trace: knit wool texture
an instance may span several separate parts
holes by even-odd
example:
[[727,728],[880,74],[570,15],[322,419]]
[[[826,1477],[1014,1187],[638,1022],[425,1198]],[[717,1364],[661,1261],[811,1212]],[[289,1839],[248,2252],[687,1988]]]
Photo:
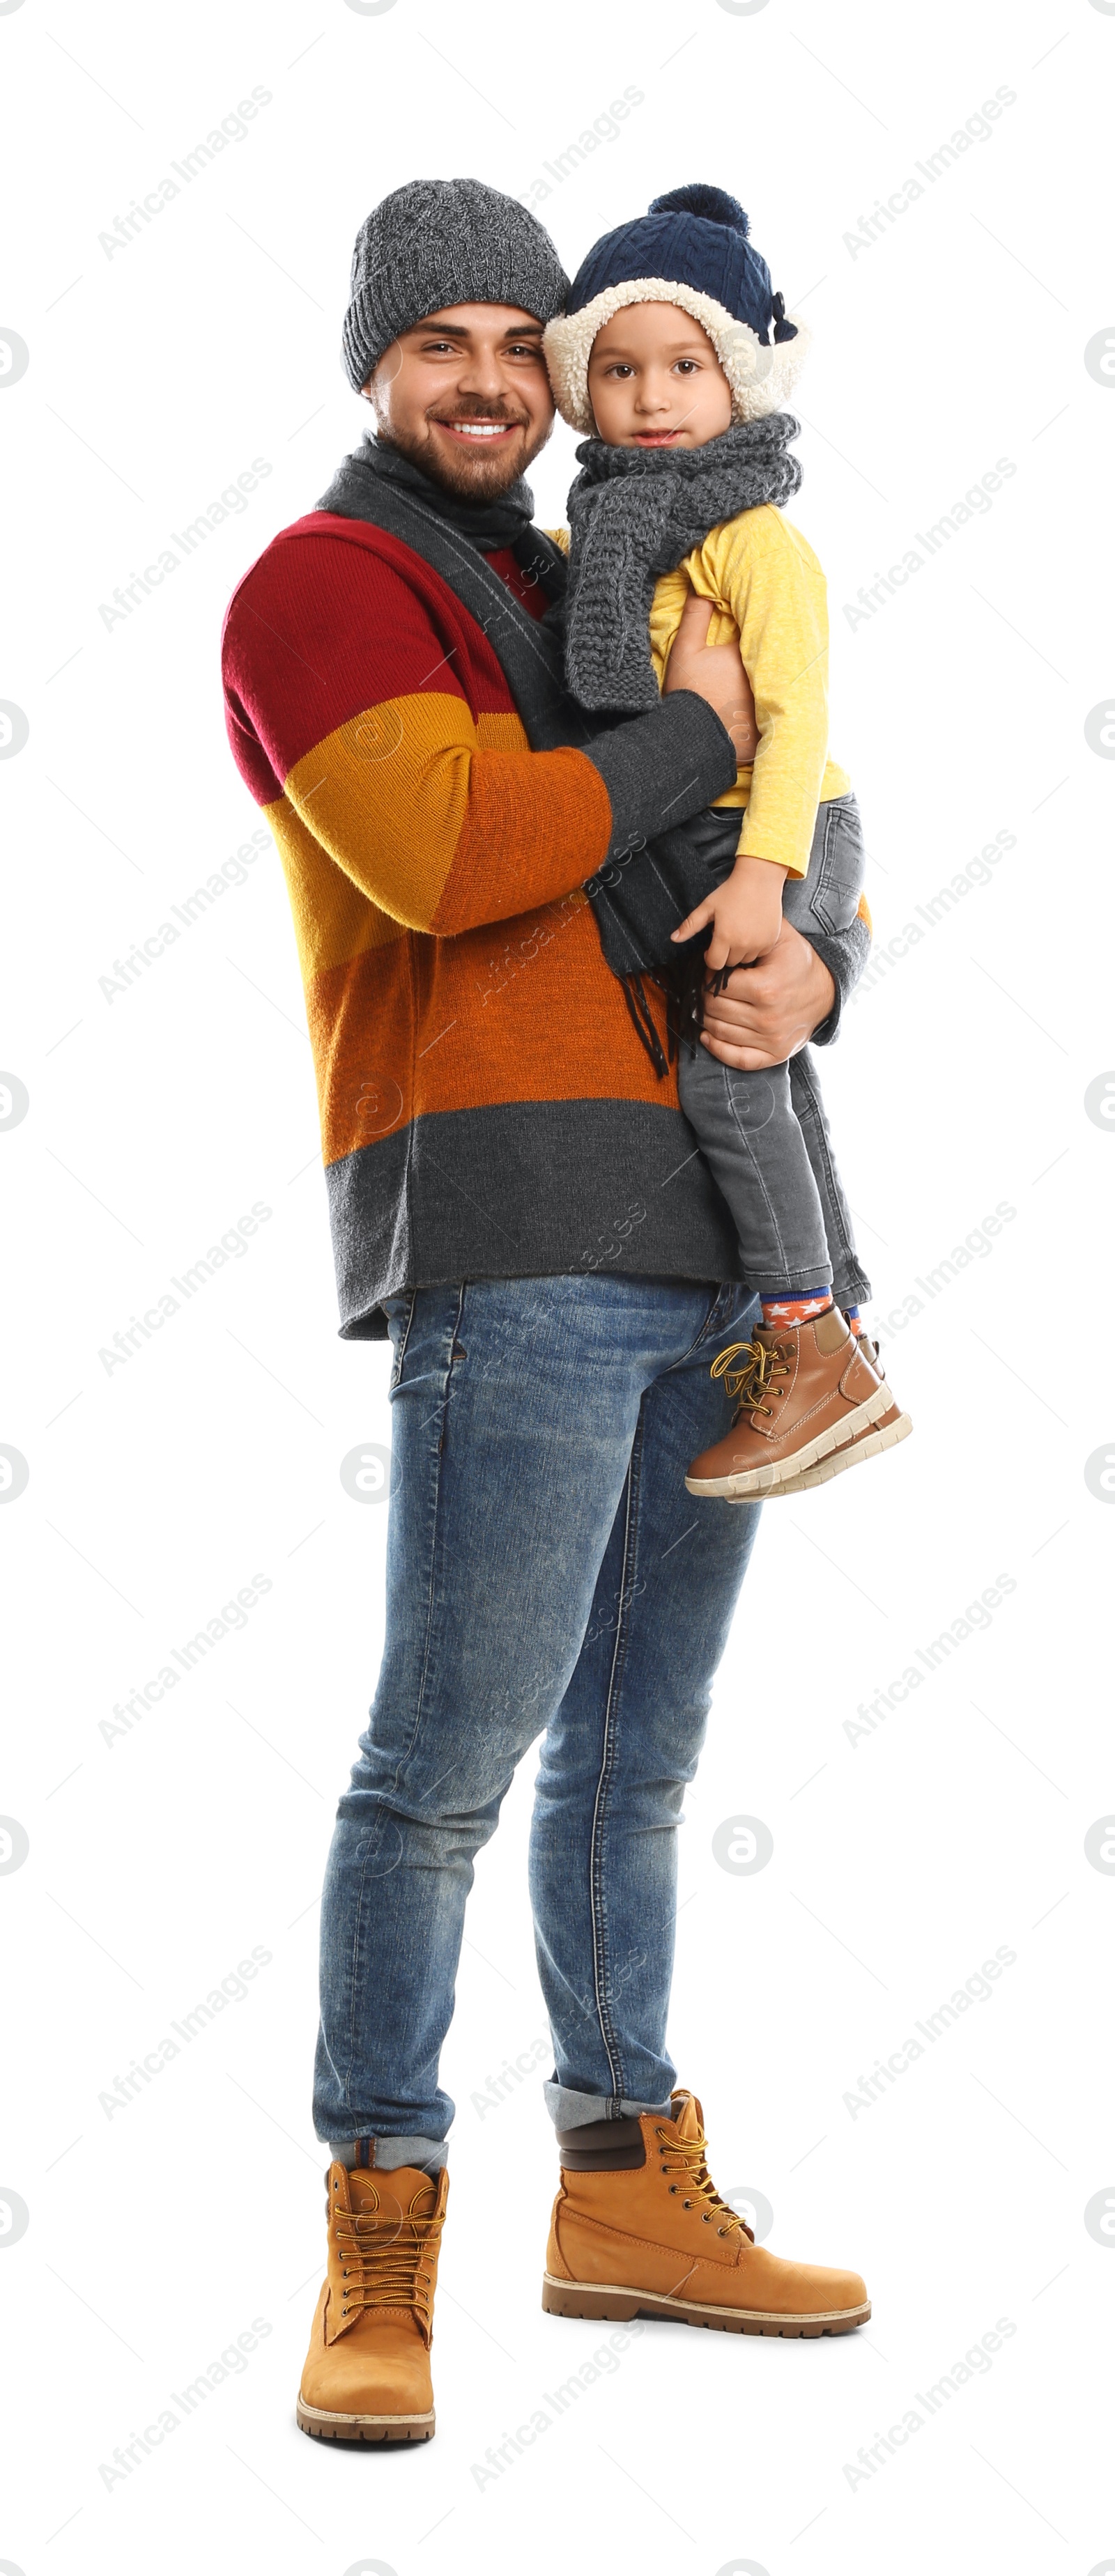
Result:
[[334,514],[376,517],[374,504],[365,514],[360,497],[369,490],[369,476],[394,485],[452,527],[482,553],[511,547],[532,525],[534,501],[530,486],[521,476],[502,493],[477,500],[439,484],[381,437],[366,434],[359,448],[346,459],[316,507]]
[[521,309],[545,324],[559,312],[569,283],[550,237],[534,215],[519,202],[472,178],[412,181],[391,193],[369,214],[356,239],[351,270],[350,301],[343,328],[342,360],[353,389],[359,391],[391,342],[432,313],[463,303],[489,303]]
[[800,462],[785,451],[801,425],[787,412],[734,426],[701,447],[687,450],[645,450],[588,440],[576,450],[582,470],[569,495],[570,546],[568,591],[564,614],[566,679],[572,693],[585,708],[635,712],[656,705],[660,694],[648,644],[650,608],[657,578],[673,569],[719,525],[758,505],[784,505],[803,480]]

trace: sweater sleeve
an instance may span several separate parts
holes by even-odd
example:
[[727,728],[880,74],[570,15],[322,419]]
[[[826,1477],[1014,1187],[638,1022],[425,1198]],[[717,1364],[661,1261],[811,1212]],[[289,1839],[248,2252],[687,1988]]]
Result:
[[753,765],[749,798],[739,844],[740,853],[760,856],[799,876],[805,876],[828,747],[827,661],[828,637],[826,585],[821,568],[806,541],[777,508],[764,505],[713,532],[699,554],[739,629],[741,654],[753,691],[760,738]]
[[833,1007],[826,1019],[811,1033],[810,1045],[831,1044],[838,1035],[844,1011],[856,987],[870,953],[872,934],[870,911],[862,897],[857,915],[845,930],[831,934],[815,931],[810,941],[833,977],[836,996]]
[[705,703],[688,692],[581,749],[530,753],[488,639],[437,577],[396,541],[310,519],[275,541],[236,592],[225,627],[223,655],[227,728],[241,772],[264,809],[285,804],[322,850],[379,909],[411,928],[445,935],[504,919],[572,892],[618,849],[653,835],[670,813],[692,813],[729,784],[735,761],[727,733]]

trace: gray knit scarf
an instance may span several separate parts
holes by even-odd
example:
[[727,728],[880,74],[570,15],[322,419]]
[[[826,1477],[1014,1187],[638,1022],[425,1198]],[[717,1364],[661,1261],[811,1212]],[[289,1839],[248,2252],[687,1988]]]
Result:
[[699,448],[647,450],[588,440],[575,451],[582,470],[567,500],[571,534],[568,593],[564,610],[566,678],[572,694],[585,709],[636,712],[658,704],[659,689],[648,647],[649,616],[656,579],[674,569],[718,525],[762,504],[783,505],[801,486],[802,465],[785,451],[801,426],[789,413],[777,413],[732,428]]

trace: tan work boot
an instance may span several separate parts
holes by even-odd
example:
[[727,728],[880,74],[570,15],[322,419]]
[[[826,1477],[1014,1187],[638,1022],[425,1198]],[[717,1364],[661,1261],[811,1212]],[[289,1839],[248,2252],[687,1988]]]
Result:
[[673,2096],[670,2114],[600,2122],[561,2133],[562,2181],[554,2206],[542,2295],[543,2309],[558,2315],[627,2322],[637,2315],[740,2333],[809,2337],[847,2332],[865,2322],[872,2314],[863,2280],[856,2273],[786,2261],[755,2245],[751,2231],[717,2192],[708,2173],[701,2105],[684,2091]]
[[[792,1475],[770,1489],[769,1500],[813,1489],[830,1481],[844,1471],[898,1444],[908,1437],[913,1427],[911,1417],[892,1401],[887,1412],[853,1436],[852,1440],[809,1469]],[[860,1344],[877,1376],[884,1380],[885,1372],[877,1343],[861,1335]]]
[[710,1373],[723,1378],[728,1393],[739,1398],[730,1433],[692,1462],[685,1481],[688,1491],[700,1497],[759,1498],[849,1443],[861,1429],[868,1429],[890,1409],[894,1399],[836,1306],[800,1325],[757,1329],[750,1344],[734,1344],[718,1356]]
[[332,2162],[327,2175],[328,2269],[317,2307],[296,2411],[299,2428],[313,2437],[347,2443],[423,2441],[434,2435],[435,2421],[429,2359],[439,2244],[448,2193],[448,2172],[435,2177],[409,2165],[379,2172]]

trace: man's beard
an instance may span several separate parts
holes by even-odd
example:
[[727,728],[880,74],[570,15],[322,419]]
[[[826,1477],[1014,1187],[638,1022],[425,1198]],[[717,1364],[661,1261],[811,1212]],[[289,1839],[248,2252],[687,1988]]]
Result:
[[529,433],[529,421],[508,411],[473,406],[449,415],[427,414],[428,419],[449,423],[459,419],[505,421],[527,429],[526,444],[513,453],[484,455],[481,447],[475,458],[463,449],[459,455],[435,445],[433,441],[379,420],[378,435],[382,443],[397,450],[433,481],[456,496],[483,502],[501,497],[517,481],[547,441],[552,423],[542,423],[533,439]]

